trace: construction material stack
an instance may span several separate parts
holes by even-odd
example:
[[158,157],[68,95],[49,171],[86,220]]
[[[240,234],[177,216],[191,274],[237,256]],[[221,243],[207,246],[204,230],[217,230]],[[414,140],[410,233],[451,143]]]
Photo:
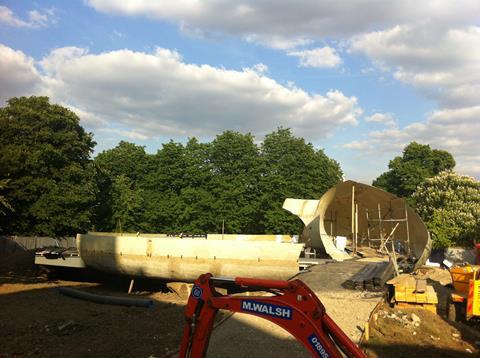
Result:
[[410,308],[421,308],[426,309],[436,314],[436,306],[438,303],[438,297],[433,287],[427,284],[426,280],[422,279],[417,279],[413,276],[405,274],[397,277],[386,283],[393,286],[393,293],[392,301],[399,307]]
[[377,263],[372,263],[366,266],[361,270],[349,279],[344,283],[344,287],[357,290],[364,291],[362,290],[371,291],[382,291],[386,282],[388,278],[392,277],[393,273],[393,267],[387,262],[381,262]]

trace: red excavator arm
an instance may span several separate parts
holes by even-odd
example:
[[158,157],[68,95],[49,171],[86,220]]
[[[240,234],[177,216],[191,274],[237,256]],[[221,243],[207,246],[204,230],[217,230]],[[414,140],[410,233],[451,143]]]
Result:
[[[191,292],[186,309],[186,322],[179,356],[197,358],[206,356],[215,316],[219,309],[254,315],[268,320],[282,327],[289,332],[309,350],[313,356],[325,358],[329,357],[338,358],[342,357],[340,350],[350,357],[367,357],[364,353],[354,344],[326,313],[323,305],[312,291],[301,280],[283,281],[244,278],[226,279],[213,277],[209,274],[203,274],[196,280]],[[214,283],[226,283],[235,284],[242,287],[273,292],[274,296],[238,296],[222,295],[215,290]]]

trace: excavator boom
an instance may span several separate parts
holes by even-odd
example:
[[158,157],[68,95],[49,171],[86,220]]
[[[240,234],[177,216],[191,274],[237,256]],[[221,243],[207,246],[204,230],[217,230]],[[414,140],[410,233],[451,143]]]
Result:
[[[205,357],[206,355],[216,313],[221,309],[233,312],[253,315],[270,321],[280,326],[289,332],[309,350],[313,356],[325,358],[329,357],[336,358],[342,357],[341,350],[348,356],[362,358],[367,357],[335,323],[326,313],[323,305],[315,294],[300,280],[284,281],[247,278],[223,279],[214,277],[210,274],[203,274],[196,280],[191,292],[185,312],[186,322],[179,356],[183,358],[190,357],[196,358]],[[263,290],[273,292],[274,296],[237,296],[223,295],[215,290],[215,283],[220,284],[231,283],[246,289]]]

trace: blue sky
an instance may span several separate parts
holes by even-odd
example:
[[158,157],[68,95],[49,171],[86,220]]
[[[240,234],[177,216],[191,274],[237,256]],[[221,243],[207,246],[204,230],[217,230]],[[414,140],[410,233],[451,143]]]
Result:
[[94,133],[98,151],[113,147],[121,140],[135,142],[153,153],[167,140],[184,141],[192,135],[207,142],[226,129],[252,133],[258,141],[280,126],[288,127],[340,162],[346,178],[369,182],[387,169],[388,162],[413,140],[452,152],[457,160],[457,171],[480,178],[480,146],[477,141],[480,125],[480,31],[479,22],[480,6],[477,1],[384,1],[374,0],[342,1],[193,1],[132,1],[91,0],[87,1],[0,1],[0,101],[19,95],[47,95],[55,102],[69,107],[79,115],[83,126]]

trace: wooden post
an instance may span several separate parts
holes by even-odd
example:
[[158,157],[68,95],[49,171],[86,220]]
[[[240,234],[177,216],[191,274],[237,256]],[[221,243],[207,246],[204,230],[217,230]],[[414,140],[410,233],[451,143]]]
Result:
[[364,329],[364,338],[365,342],[368,342],[369,340],[369,322],[365,322]]
[[411,252],[410,243],[409,228],[408,217],[408,213],[406,201],[404,199],[404,204],[406,228],[407,246],[407,252],[409,256]]
[[225,221],[223,218],[222,223],[222,240],[224,240],[224,234],[225,226],[224,225]]
[[[383,232],[382,222],[381,211],[381,206],[379,202],[378,204],[378,215],[379,225],[378,223],[379,230],[380,246],[380,250],[382,251],[384,247]],[[386,251],[386,248],[385,249]]]
[[355,237],[355,187],[356,186],[352,185],[352,198],[351,207],[352,205],[351,212],[351,222],[352,240],[352,244],[353,254],[355,255],[357,250],[356,246]]
[[132,294],[131,293],[133,289],[134,283],[134,279],[132,278],[129,286],[128,293],[128,294]]
[[355,245],[356,251],[358,248],[358,204],[355,204]]
[[[391,242],[392,246],[392,256],[390,258],[392,261],[394,269],[395,275],[395,276],[399,276],[399,271],[397,263],[396,253],[395,252],[394,242],[393,239]],[[397,225],[398,227],[398,224]]]
[[371,246],[370,237],[370,233],[369,220],[368,209],[366,209],[366,213],[367,229],[367,235],[369,249]]

